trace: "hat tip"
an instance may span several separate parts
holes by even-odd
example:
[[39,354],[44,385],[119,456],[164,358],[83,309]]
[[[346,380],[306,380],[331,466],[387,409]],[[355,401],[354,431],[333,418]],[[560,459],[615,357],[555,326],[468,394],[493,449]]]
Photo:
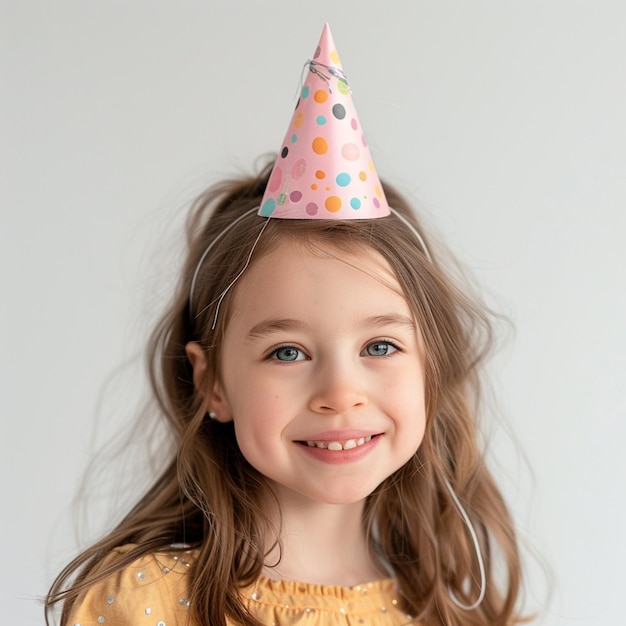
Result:
[[342,69],[340,60],[328,21],[324,25],[320,39],[313,58],[314,61],[328,66],[333,66]]

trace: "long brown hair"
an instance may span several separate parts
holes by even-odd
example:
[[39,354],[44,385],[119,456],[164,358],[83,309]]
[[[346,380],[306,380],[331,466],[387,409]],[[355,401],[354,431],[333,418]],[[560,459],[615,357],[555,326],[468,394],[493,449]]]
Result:
[[[466,292],[428,240],[405,200],[391,186],[385,185],[388,202],[421,232],[434,258],[428,259],[413,233],[395,216],[366,221],[298,220],[270,220],[255,248],[252,263],[288,238],[302,242],[325,243],[353,253],[367,246],[380,252],[390,264],[418,323],[425,343],[426,437],[415,456],[380,485],[367,499],[363,522],[372,549],[393,569],[404,610],[424,625],[507,626],[517,622],[516,605],[521,583],[521,567],[514,527],[502,497],[488,469],[478,439],[479,368],[491,345],[492,335],[489,315]],[[184,346],[192,340],[203,345],[208,357],[207,381],[219,376],[220,349],[235,288],[227,292],[215,319],[217,301],[244,266],[265,219],[249,211],[259,205],[271,167],[267,165],[258,176],[223,182],[206,191],[194,204],[188,222],[188,254],[174,299],[151,337],[147,354],[153,392],[174,440],[175,454],[151,488],[114,530],[71,562],[56,578],[46,601],[46,616],[55,603],[63,601],[61,624],[65,624],[79,593],[143,555],[182,543],[196,547],[198,558],[190,574],[190,605],[199,623],[224,625],[227,617],[236,623],[259,626],[238,592],[261,576],[267,537],[278,537],[260,503],[273,496],[265,478],[246,461],[237,446],[232,425],[208,420],[202,398],[197,394]],[[476,610],[464,611],[453,602],[450,593],[469,605],[477,595],[478,565],[473,545],[445,483],[451,484],[474,524],[485,560],[487,583],[485,599]],[[115,547],[135,543],[134,548],[108,560],[106,569],[93,570]],[[213,244],[200,267],[191,305],[189,297],[193,273],[209,244]],[[248,211],[236,226],[224,234],[224,228]]]

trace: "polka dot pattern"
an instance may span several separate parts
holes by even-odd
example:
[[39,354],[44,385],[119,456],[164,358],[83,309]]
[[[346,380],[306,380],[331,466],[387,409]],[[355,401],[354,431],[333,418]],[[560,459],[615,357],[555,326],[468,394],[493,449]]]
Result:
[[268,182],[267,189],[272,193],[276,192],[280,188],[282,181],[282,170],[277,164],[272,172],[272,173]]
[[346,110],[345,108],[342,104],[338,103],[332,107],[332,112],[335,118],[339,120],[343,120],[344,119],[346,115]]
[[336,184],[342,187],[346,187],[350,184],[351,180],[351,179],[350,175],[344,172],[341,173],[336,176]]
[[341,148],[341,153],[344,158],[350,161],[355,161],[359,159],[361,153],[359,148],[356,144],[352,143],[347,143]]
[[326,26],[300,93],[300,97],[271,176],[259,211],[261,215],[277,218],[332,219],[352,219],[381,217],[389,214],[389,209],[370,155],[368,145],[352,101],[351,89],[343,74],[337,51],[329,31]]
[[337,196],[329,196],[325,202],[325,206],[327,210],[334,213],[338,211],[341,207],[342,203],[341,202],[341,198]]
[[342,95],[346,95],[350,94],[350,90],[349,86],[347,82],[343,80],[338,80],[338,82],[337,86],[339,91]]
[[299,159],[292,165],[291,175],[294,180],[298,180],[304,176],[306,169],[306,161],[303,159]]

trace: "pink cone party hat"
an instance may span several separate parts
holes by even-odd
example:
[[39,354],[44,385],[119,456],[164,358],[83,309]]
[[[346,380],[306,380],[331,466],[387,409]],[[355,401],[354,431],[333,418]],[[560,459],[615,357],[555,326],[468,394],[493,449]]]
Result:
[[306,76],[296,108],[269,180],[258,215],[272,218],[307,219],[369,219],[389,215],[390,211],[371,157],[352,99],[351,91],[344,73],[328,24],[326,24],[313,59],[307,63]]

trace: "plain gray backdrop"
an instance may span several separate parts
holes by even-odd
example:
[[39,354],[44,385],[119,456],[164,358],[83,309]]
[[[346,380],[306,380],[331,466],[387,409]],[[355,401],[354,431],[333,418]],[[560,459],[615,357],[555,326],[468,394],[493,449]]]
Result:
[[[376,2],[372,1],[264,2],[170,1],[0,0],[0,246],[2,279],[2,533],[5,544],[1,603],[6,624],[42,624],[41,598],[56,572],[76,552],[74,497],[87,467],[114,433],[123,442],[145,386],[139,355],[149,326],[170,292],[180,257],[182,224],[186,205],[205,185],[225,175],[251,169],[257,155],[277,150],[287,128],[303,63],[313,52],[325,20],[330,23],[378,171],[414,199],[430,228],[441,236],[483,285],[490,303],[510,318],[516,331],[500,328],[505,340],[490,369],[500,410],[490,430],[494,466],[523,536],[550,565],[553,593],[547,602],[543,570],[532,563],[527,607],[541,611],[541,624],[611,626],[623,622],[626,509],[625,495],[626,255],[626,5],[620,0]],[[126,485],[141,488],[140,449],[112,477],[94,478],[86,495],[90,512],[85,542],[119,516]]]

